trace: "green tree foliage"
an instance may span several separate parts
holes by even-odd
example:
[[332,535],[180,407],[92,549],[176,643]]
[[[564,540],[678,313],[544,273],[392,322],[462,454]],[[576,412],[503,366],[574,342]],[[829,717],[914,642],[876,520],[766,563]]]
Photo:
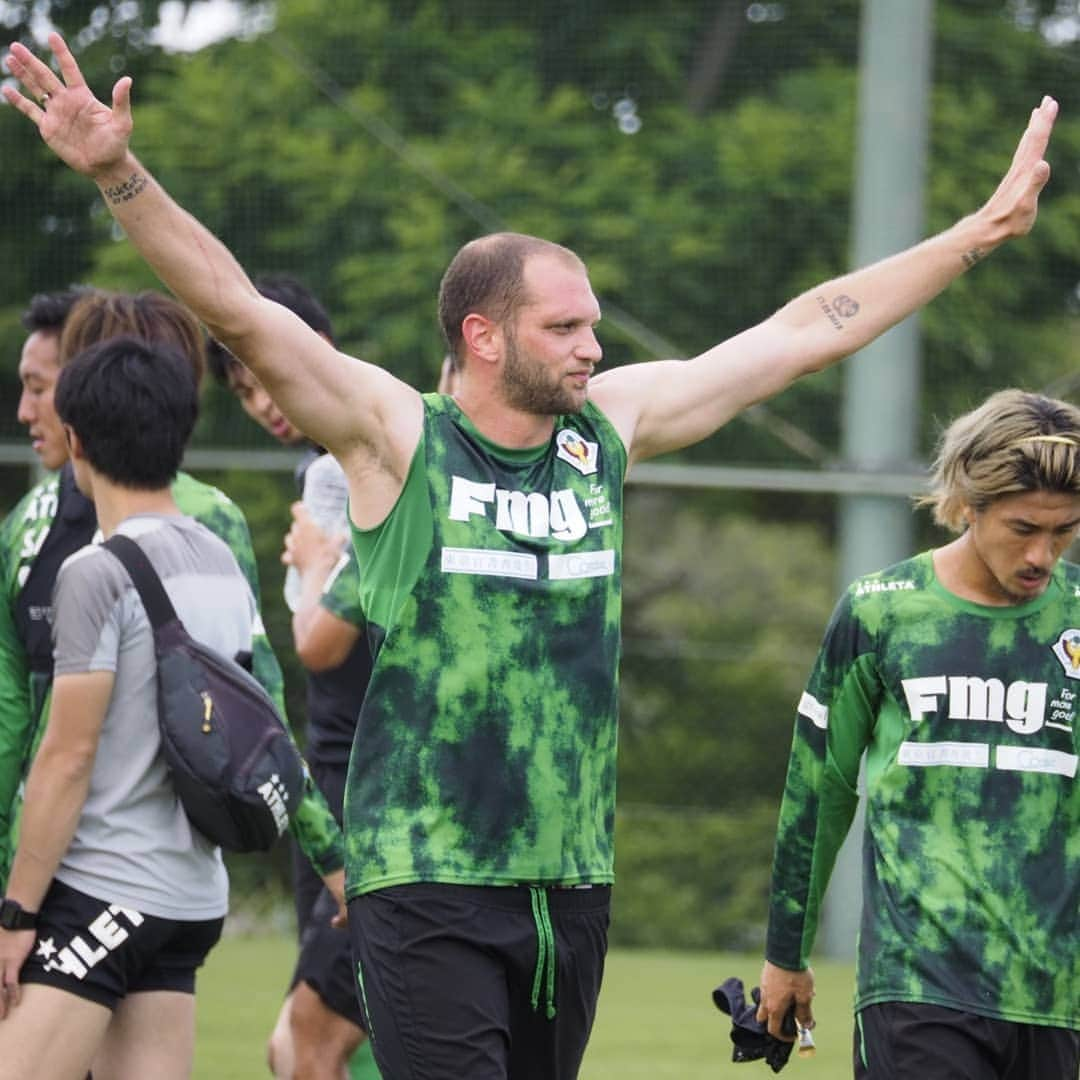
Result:
[[[4,103],[0,103],[0,216],[5,223],[0,246],[0,389],[5,404],[14,388],[14,373],[22,337],[17,318],[27,299],[36,292],[56,289],[91,278],[97,248],[109,242],[110,232],[106,213],[94,188],[60,164],[39,139],[33,126]],[[173,71],[175,59],[151,46],[150,35],[157,18],[158,5],[125,0],[109,4],[91,0],[0,3],[0,19],[9,40],[20,40],[37,50],[43,30],[53,25],[66,35],[75,50],[88,81],[105,99],[119,73],[131,73],[141,81],[155,71]],[[0,414],[0,437],[17,433],[12,409]],[[131,287],[138,278],[113,283]]]
[[[332,19],[321,2],[282,3],[274,32],[254,42],[231,42],[175,61],[137,84],[137,147],[175,193],[227,241],[252,271],[291,268],[327,297],[347,347],[422,386],[430,385],[441,350],[432,301],[441,271],[461,241],[499,226],[534,232],[571,245],[586,257],[601,301],[659,335],[663,343],[629,333],[614,314],[602,329],[608,363],[626,363],[661,353],[693,354],[771,312],[795,292],[847,266],[857,80],[858,2],[809,5],[758,5],[761,20],[731,19],[727,4],[677,3],[661,15],[645,4],[542,5],[530,14],[497,2],[337,4]],[[1052,46],[1008,4],[939,0],[928,201],[929,227],[936,230],[974,208],[999,178],[1029,109],[1045,89],[1066,102],[1053,147],[1055,176],[1036,234],[987,263],[931,308],[924,321],[929,380],[926,417],[946,415],[1004,382],[1044,385],[1066,366],[1070,338],[1063,331],[1078,274],[1076,171],[1080,125],[1067,111],[1077,46]],[[795,387],[771,406],[830,450],[836,447],[838,375],[830,374]],[[771,429],[738,422],[686,456],[699,459],[790,461],[793,454]],[[129,248],[105,243],[95,251],[94,277],[117,282],[146,279]],[[637,134],[625,134],[612,113],[618,104],[642,122]],[[704,80],[710,46],[725,61]]]
[[[227,242],[250,271],[292,271],[316,290],[334,316],[341,345],[425,389],[433,385],[443,349],[434,314],[440,273],[463,240],[500,227],[535,233],[574,247],[586,260],[607,316],[600,329],[608,365],[698,352],[770,313],[794,294],[849,265],[860,0],[776,4],[726,0],[550,2],[529,7],[495,0],[280,0],[273,32],[182,56],[145,48],[151,5],[52,4],[65,31],[91,29],[79,48],[90,82],[103,96],[122,70],[135,73],[136,149],[173,193]],[[620,794],[632,804],[693,806],[704,822],[713,807],[743,815],[767,859],[768,808],[780,789],[793,710],[834,597],[824,502],[729,495],[703,500],[634,493],[628,532]],[[1031,107],[1047,92],[1063,102],[1050,156],[1054,172],[1034,234],[983,263],[932,304],[923,317],[926,365],[923,448],[928,450],[938,422],[1006,383],[1067,392],[1080,266],[1080,116],[1074,86],[1080,45],[1065,33],[1073,6],[1052,0],[936,0],[927,202],[929,233],[973,210],[998,181]],[[0,341],[9,380],[20,340],[16,316],[29,293],[80,279],[129,289],[154,281],[113,227],[91,186],[52,161],[25,120],[0,107],[0,202],[7,225],[0,262]],[[771,403],[764,423],[738,419],[683,457],[701,461],[806,464],[777,434],[779,420],[805,431],[830,456],[837,453],[840,375],[832,372],[804,381]],[[250,513],[262,560],[267,619],[284,661],[288,661],[288,619],[280,604],[280,542],[292,490],[230,474],[221,481]],[[634,815],[619,823],[622,878],[658,883],[704,855],[677,851],[693,830]],[[266,442],[221,394],[210,398],[201,438],[262,445]],[[753,913],[764,888],[759,866],[745,883],[710,881],[708,889],[737,891]],[[674,896],[671,919],[683,919],[709,896],[691,892]],[[622,901],[646,910],[663,886]],[[717,845],[729,819],[697,830]],[[286,669],[291,687],[303,684],[296,665]]]
[[[180,9],[185,16],[190,9],[200,5],[189,0],[170,0],[169,5],[143,0],[5,0],[0,7],[0,25],[10,38],[28,43],[41,37],[47,29],[55,27],[67,36],[70,44],[81,50],[98,41],[111,41],[113,46],[126,54],[148,51],[153,46],[162,8],[168,6]],[[251,7],[251,0],[233,0],[235,8]]]
[[776,803],[763,797],[722,812],[691,808],[669,808],[623,802],[616,816],[617,886],[613,894],[612,945],[619,946],[696,949],[718,947],[753,951],[761,947],[761,925],[767,908],[769,875],[776,822]]
[[121,0],[106,4],[99,0],[6,0],[0,11],[0,25],[13,38],[28,42],[46,25],[59,26],[75,40],[77,34],[82,36],[81,44],[106,36],[122,39],[136,45],[143,44],[156,21],[157,5]]
[[[441,348],[432,298],[441,270],[463,239],[498,226],[537,232],[580,249],[610,312],[624,311],[664,340],[634,337],[615,316],[603,330],[609,363],[631,362],[659,352],[694,353],[772,311],[794,292],[846,266],[857,77],[858,0],[802,5],[685,1],[671,5],[555,2],[529,10],[492,0],[428,0],[406,3],[292,0],[279,4],[275,31],[256,40],[227,42],[192,56],[166,56],[144,47],[147,21],[142,5],[52,4],[61,26],[86,28],[82,58],[102,94],[121,69],[136,73],[137,148],[180,198],[220,233],[252,270],[291,268],[328,299],[348,347],[423,386],[430,383]],[[1066,105],[1052,151],[1056,173],[1036,235],[982,267],[931,308],[924,320],[934,399],[925,415],[940,415],[1006,381],[1044,382],[1064,366],[1069,337],[1061,331],[1077,279],[1075,174],[1080,126],[1068,113],[1077,45],[1051,45],[1038,29],[1053,5],[994,0],[938,0],[929,208],[932,229],[973,208],[998,178],[1028,109],[1045,89]],[[6,151],[0,198],[22,225],[0,270],[9,298],[85,276],[111,284],[146,284],[149,276],[126,246],[111,244],[111,228],[87,185],[52,163],[23,119],[0,109],[0,140]],[[792,389],[772,407],[830,448],[836,447],[836,376],[824,376]],[[716,460],[791,460],[791,453],[774,433],[738,422],[687,456]],[[629,107],[641,130],[625,135],[613,113]],[[0,323],[13,337],[15,298]]]
[[763,797],[775,799],[782,788],[796,703],[834,600],[834,565],[824,537],[815,527],[771,523],[724,511],[729,500],[631,489],[626,529],[620,792],[634,802],[705,807],[750,804]]

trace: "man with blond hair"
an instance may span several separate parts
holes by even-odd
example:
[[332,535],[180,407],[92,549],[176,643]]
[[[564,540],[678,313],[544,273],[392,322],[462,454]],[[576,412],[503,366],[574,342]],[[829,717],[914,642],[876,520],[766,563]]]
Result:
[[812,1026],[813,975],[808,965],[824,890],[856,806],[859,762],[866,753],[867,824],[863,860],[863,918],[859,937],[854,1058],[856,1079],[947,1075],[958,1080],[1075,1079],[1080,1061],[1080,793],[1076,780],[1080,740],[1080,568],[1060,559],[1080,527],[1080,409],[1039,395],[1007,389],[953,422],[943,435],[931,492],[922,501],[957,539],[852,583],[838,605],[799,708],[776,848],[761,1009],[775,1035],[792,1002],[800,1025]]

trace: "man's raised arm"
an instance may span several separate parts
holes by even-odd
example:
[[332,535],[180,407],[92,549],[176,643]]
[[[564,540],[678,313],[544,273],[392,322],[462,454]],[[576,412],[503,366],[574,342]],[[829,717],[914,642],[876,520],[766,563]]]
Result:
[[119,225],[161,279],[260,380],[291,420],[310,437],[336,453],[350,477],[365,476],[365,505],[373,509],[381,501],[371,484],[387,486],[388,510],[406,473],[420,431],[421,405],[418,393],[378,367],[340,354],[292,313],[260,296],[232,254],[204,227],[166,194],[129,150],[132,127],[130,76],[121,78],[113,88],[111,108],[94,97],[65,41],[55,32],[48,39],[60,70],[60,76],[20,44],[13,44],[6,63],[28,97],[5,85],[4,98],[37,126],[44,141],[67,165],[95,181]]
[[1057,102],[1047,96],[1033,112],[1005,176],[985,205],[946,231],[900,253],[808,290],[764,321],[688,361],[671,360],[614,369],[594,379],[593,398],[615,422],[637,461],[686,446],[705,438],[740,411],[783,390],[798,377],[822,369],[855,352],[938,295],[953,280],[1008,239],[1029,233],[1037,214],[1038,198],[1051,173],[1044,156],[1057,113]]

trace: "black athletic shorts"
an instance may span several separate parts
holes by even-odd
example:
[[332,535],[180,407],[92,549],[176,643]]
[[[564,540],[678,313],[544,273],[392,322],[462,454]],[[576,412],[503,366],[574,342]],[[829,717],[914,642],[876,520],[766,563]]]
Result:
[[1080,1076],[1080,1032],[1062,1028],[1010,1022],[934,1005],[898,1002],[867,1006],[856,1015],[854,1046],[854,1075],[857,1080],[1072,1080]]
[[345,928],[333,928],[331,920],[337,912],[337,903],[325,887],[313,907],[308,923],[301,936],[300,951],[290,987],[290,992],[301,981],[307,983],[317,994],[327,1007],[366,1031],[360,1006],[349,933]]
[[594,1019],[603,971],[610,906],[610,887],[547,889],[416,884],[383,889],[354,898],[349,905],[349,925],[374,1057],[384,1080],[569,1080],[577,1076]]
[[39,915],[35,947],[20,972],[20,982],[52,986],[112,1009],[128,994],[151,991],[195,992],[195,973],[221,935],[224,918],[201,921],[183,921],[163,919],[89,896],[55,880],[45,897]]

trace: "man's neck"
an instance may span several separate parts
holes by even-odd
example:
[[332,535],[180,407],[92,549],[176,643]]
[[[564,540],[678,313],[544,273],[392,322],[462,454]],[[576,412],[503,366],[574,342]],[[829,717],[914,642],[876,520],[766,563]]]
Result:
[[992,576],[974,550],[970,535],[966,532],[954,541],[932,552],[933,569],[939,584],[949,592],[963,599],[986,606],[1006,607],[1015,605],[1018,601],[1006,595],[996,584]]
[[112,535],[123,521],[134,516],[144,514],[156,514],[177,516],[181,513],[172,496],[171,488],[158,489],[149,491],[121,487],[97,475],[94,480],[93,497],[99,525],[106,539]]
[[524,412],[513,408],[499,400],[479,394],[473,396],[463,389],[454,394],[454,400],[479,433],[496,445],[511,449],[528,449],[545,444],[550,440],[555,426],[555,416]]

